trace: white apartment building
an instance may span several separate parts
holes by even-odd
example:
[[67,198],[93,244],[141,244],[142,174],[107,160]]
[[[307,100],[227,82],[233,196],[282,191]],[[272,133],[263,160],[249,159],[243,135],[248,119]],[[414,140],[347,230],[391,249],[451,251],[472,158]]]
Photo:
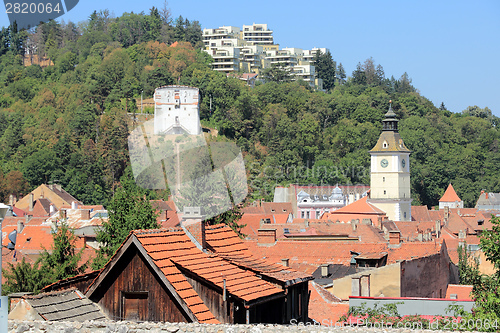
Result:
[[274,45],[273,35],[273,31],[268,29],[267,24],[254,24],[252,25],[243,25],[242,35],[242,39],[252,45]]
[[241,54],[241,61],[247,63],[251,73],[258,73],[263,68],[265,68],[266,64],[263,60],[265,59],[265,54],[263,46],[259,45],[249,45],[241,47],[240,56]]
[[312,63],[315,53],[319,51],[326,53],[327,48],[314,48],[311,50],[304,50],[300,48],[284,48],[280,50],[278,45],[274,44],[273,35],[273,31],[268,29],[267,24],[255,24],[251,25],[243,25],[243,29],[231,26],[223,26],[216,29],[203,29],[203,38],[205,46],[205,51],[213,57],[214,61],[212,65],[213,69],[228,74],[240,71],[251,73],[258,73],[262,70],[274,64],[281,64],[290,69],[295,79],[302,79],[307,82],[314,88],[322,89],[322,80],[316,78],[316,74],[315,69]]
[[203,29],[203,41],[206,48],[211,46],[211,41],[221,40],[226,39],[241,39],[241,32],[240,28],[236,27],[228,26],[223,26],[216,29]]
[[303,53],[303,60],[306,61],[312,62],[316,53],[319,51],[323,54],[324,54],[329,50],[326,48],[316,48],[316,47],[311,50],[304,50]]
[[231,73],[239,71],[241,66],[243,65],[240,60],[240,48],[232,46],[221,46],[212,48],[204,51],[211,55],[214,60],[212,64],[212,69],[218,71],[226,73]]

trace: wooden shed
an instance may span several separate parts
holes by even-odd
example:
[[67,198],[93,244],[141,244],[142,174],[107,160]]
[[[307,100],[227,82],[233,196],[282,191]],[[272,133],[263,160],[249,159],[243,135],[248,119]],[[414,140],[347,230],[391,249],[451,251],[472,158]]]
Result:
[[157,229],[155,230],[138,230],[131,233],[87,290],[86,297],[99,304],[110,319],[121,320],[184,322],[217,323],[284,323],[287,291],[278,285],[267,280],[253,270],[232,262],[216,254],[201,250],[182,229]]

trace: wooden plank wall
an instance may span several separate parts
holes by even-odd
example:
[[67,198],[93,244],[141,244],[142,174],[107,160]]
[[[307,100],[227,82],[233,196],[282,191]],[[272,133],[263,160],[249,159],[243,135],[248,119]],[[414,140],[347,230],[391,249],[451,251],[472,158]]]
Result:
[[121,259],[98,288],[90,300],[98,303],[112,320],[123,320],[123,316],[126,311],[123,309],[124,297],[129,293],[147,293],[147,302],[148,310],[139,311],[139,321],[183,322],[190,322],[189,318],[169,292],[163,286],[155,274],[148,266],[135,247],[130,247],[124,254]]

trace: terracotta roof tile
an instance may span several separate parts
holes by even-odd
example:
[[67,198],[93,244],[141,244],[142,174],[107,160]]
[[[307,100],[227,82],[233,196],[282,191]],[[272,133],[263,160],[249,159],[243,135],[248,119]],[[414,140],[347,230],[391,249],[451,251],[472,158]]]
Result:
[[319,323],[331,325],[339,320],[342,315],[347,314],[349,307],[349,303],[343,302],[325,289],[319,285],[311,281],[309,289],[311,291],[309,303],[309,317]]
[[304,272],[311,274],[322,264],[335,264],[350,265],[351,260],[353,255],[351,251],[359,254],[372,253],[388,253],[388,264],[394,263],[398,260],[411,260],[412,258],[428,256],[441,252],[441,243],[437,242],[429,242],[401,243],[399,248],[389,248],[387,243],[338,242],[320,241],[284,241],[279,241],[273,246],[260,246],[254,241],[246,241],[245,243],[254,256],[278,263],[283,259],[288,259],[291,267]]
[[213,250],[216,254],[230,262],[242,267],[249,269],[259,274],[265,275],[277,280],[285,284],[290,284],[294,279],[298,282],[311,279],[310,275],[302,273],[279,264],[275,264],[266,260],[256,257],[247,247],[245,243],[228,227],[224,225],[208,226],[206,232],[206,237],[209,248]]
[[[244,270],[216,256],[211,256],[199,250],[191,241],[183,231],[161,231],[156,230],[152,238],[151,234],[140,232],[133,232],[154,261],[167,258],[177,266],[175,269],[184,269],[214,284],[222,289],[223,287],[223,279],[240,281],[232,285],[226,285],[228,292],[245,301],[252,301],[258,298],[273,295],[278,293],[282,293],[282,290],[260,279],[253,273]],[[186,281],[181,272],[177,274],[172,274],[174,268],[172,267],[164,273],[169,274],[168,279],[173,283]],[[248,290],[257,291],[253,293],[248,293]],[[179,285],[175,285],[175,289],[179,288]],[[255,293],[258,291],[262,293]]]
[[436,226],[435,222],[421,222],[411,221],[407,222],[401,221],[395,221],[394,223],[397,227],[401,233],[402,237],[410,241],[416,240],[419,234],[431,232],[435,232],[435,228]]
[[450,183],[444,194],[440,199],[439,202],[454,202],[458,201],[458,202],[462,201],[458,196],[455,191],[451,183]]
[[422,222],[426,221],[430,221],[432,220],[429,214],[429,210],[428,210],[427,206],[412,206],[411,209],[411,213],[412,221]]
[[446,293],[446,298],[449,299],[451,298],[451,294],[455,294],[457,300],[472,300],[471,293],[473,289],[473,285],[461,285],[449,284]]
[[332,212],[324,214],[323,219],[329,219],[334,220],[336,215],[343,214],[355,214],[378,215],[385,215],[385,212],[375,206],[371,204],[367,201],[368,197],[366,196],[348,205],[338,209]]

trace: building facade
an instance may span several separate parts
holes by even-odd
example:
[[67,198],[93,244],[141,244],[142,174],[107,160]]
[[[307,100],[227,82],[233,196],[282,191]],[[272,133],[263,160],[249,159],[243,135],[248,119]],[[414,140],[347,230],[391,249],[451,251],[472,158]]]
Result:
[[251,25],[243,25],[243,29],[231,26],[223,26],[216,29],[203,29],[203,39],[205,46],[204,51],[214,58],[211,69],[228,74],[239,72],[252,73],[259,74],[261,70],[268,68],[274,65],[278,64],[290,71],[293,80],[301,79],[308,83],[313,88],[323,90],[322,80],[317,77],[313,63],[314,55],[318,52],[327,53],[327,48],[314,48],[310,50],[304,50],[300,48],[284,48],[280,50],[279,45],[274,44],[273,31],[267,28],[267,24],[255,24]]

